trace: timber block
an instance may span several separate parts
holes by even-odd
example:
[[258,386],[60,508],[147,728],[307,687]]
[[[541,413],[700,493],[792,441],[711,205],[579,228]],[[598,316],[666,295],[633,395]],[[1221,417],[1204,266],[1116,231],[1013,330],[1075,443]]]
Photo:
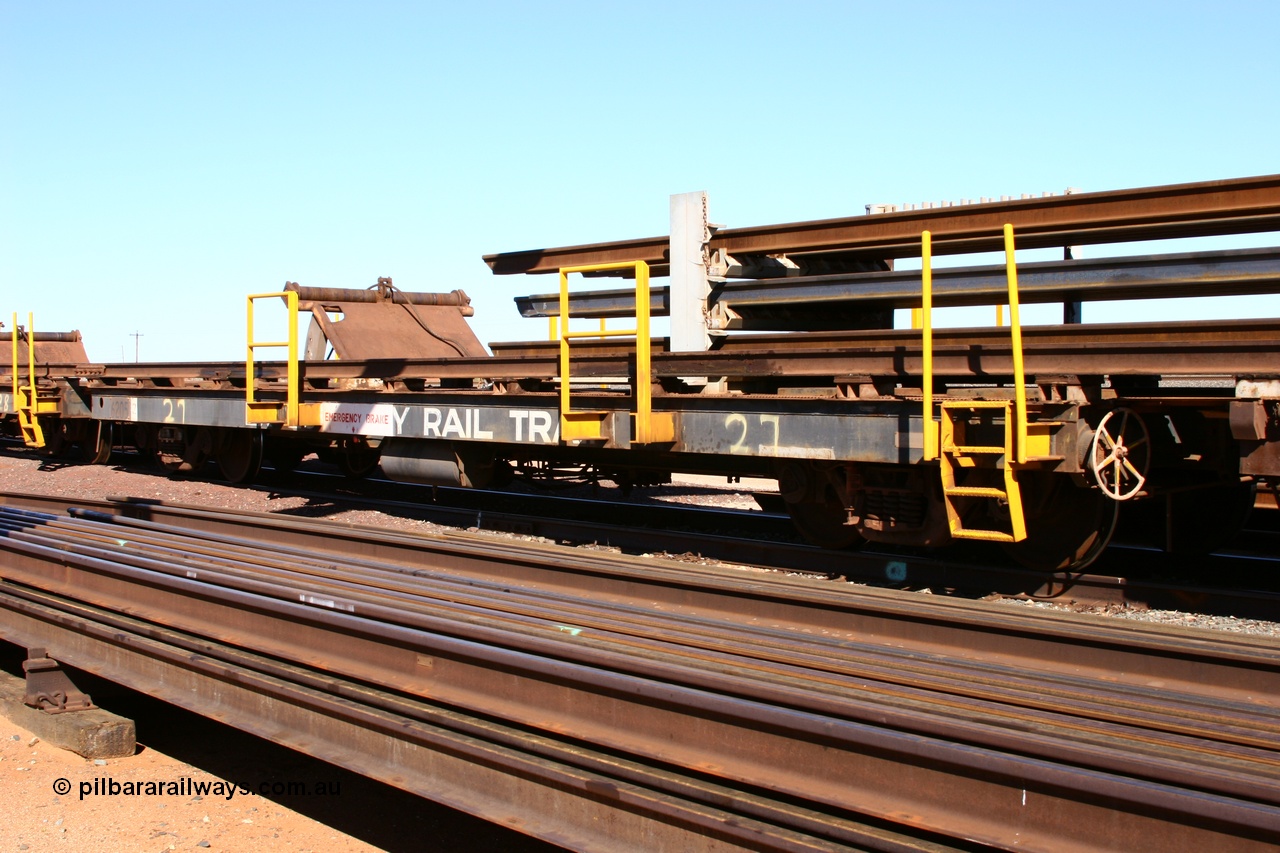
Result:
[[23,700],[27,689],[24,679],[0,671],[0,713],[15,724],[31,732],[45,742],[76,753],[88,759],[102,759],[132,756],[136,750],[135,722],[99,708],[52,714],[26,706]]

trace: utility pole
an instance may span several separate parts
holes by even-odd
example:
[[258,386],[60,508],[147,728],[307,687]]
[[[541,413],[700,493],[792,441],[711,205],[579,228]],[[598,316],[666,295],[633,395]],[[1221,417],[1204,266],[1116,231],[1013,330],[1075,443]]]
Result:
[[141,332],[136,332],[129,335],[135,338],[135,363],[139,362],[139,339],[143,336]]

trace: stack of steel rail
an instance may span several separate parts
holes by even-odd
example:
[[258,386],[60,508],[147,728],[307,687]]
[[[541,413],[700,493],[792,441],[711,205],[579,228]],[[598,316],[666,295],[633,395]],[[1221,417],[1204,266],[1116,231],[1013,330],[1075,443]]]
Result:
[[73,510],[64,516],[7,507],[0,510],[0,632],[4,637],[227,722],[542,838],[580,849],[1162,849],[1267,849],[1280,837],[1280,643],[1268,640],[1020,611],[708,567],[670,568],[644,559],[584,554],[529,543],[418,536],[252,515],[189,511],[184,524],[147,521],[148,507],[133,505],[115,515]]

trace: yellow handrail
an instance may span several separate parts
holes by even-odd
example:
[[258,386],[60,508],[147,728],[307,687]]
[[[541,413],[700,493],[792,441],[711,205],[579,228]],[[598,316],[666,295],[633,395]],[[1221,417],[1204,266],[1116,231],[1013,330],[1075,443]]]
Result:
[[[636,404],[635,442],[641,444],[653,442],[650,334],[650,300],[649,267],[645,261],[633,261],[571,266],[560,269],[559,317],[561,439],[601,437],[583,427],[584,422],[599,423],[600,412],[573,412],[570,401],[571,372],[570,367],[570,340],[577,338],[600,338],[636,335],[636,374],[634,381]],[[569,327],[569,301],[568,278],[569,274],[634,268],[636,293],[636,328],[606,330],[602,321],[600,331],[570,332]]]
[[37,415],[38,405],[35,364],[34,329],[33,313],[29,313],[27,326],[25,331],[28,360],[28,387],[23,389],[19,378],[20,366],[18,354],[19,331],[17,311],[12,316],[11,342],[12,348],[12,381],[13,403],[25,444],[30,447],[41,448],[45,446],[43,431],[39,423]]
[[1017,444],[1016,461],[1020,464],[1025,464],[1027,460],[1027,408],[1022,340],[1020,323],[1018,291],[1013,224],[1007,223],[1003,226],[1009,299],[1009,308],[1015,390],[1017,429]]
[[938,442],[938,431],[933,419],[933,379],[931,310],[932,306],[931,255],[931,232],[925,229],[922,233],[922,304],[919,317],[922,330],[923,372],[922,385],[923,407],[923,460],[928,461],[936,459],[939,451]]
[[[1016,454],[1013,460],[1020,464],[1027,463],[1027,408],[1023,351],[1020,318],[1013,224],[1005,224],[1003,229],[1005,246],[1012,357],[1015,388],[1015,428]],[[921,245],[922,255],[922,306],[920,310],[923,367],[922,392],[924,422],[923,433],[924,446],[922,459],[929,461],[938,457],[938,432],[933,420],[933,368],[931,302],[931,231],[922,231]]]
[[[261,403],[255,399],[255,363],[254,352],[256,348],[287,347],[287,384],[285,425],[291,427],[299,427],[299,380],[297,319],[298,315],[298,293],[290,291],[248,295],[247,300],[246,401],[246,422],[263,422],[261,418],[250,417],[256,408],[278,408],[277,403]],[[254,304],[256,300],[278,297],[285,298],[288,311],[288,339],[284,341],[254,341]]]
[[12,389],[15,411],[18,404],[19,390],[19,368],[18,345],[18,333],[17,312],[14,312],[12,316],[11,338],[12,356]]

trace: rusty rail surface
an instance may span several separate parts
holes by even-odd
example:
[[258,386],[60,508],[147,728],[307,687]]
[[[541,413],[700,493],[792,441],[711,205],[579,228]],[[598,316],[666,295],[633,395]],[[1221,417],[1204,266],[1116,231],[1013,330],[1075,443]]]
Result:
[[[386,535],[357,559],[335,560],[332,539],[356,540],[356,531],[336,529],[322,550],[304,550],[298,539],[315,544],[315,532],[287,526],[217,534],[104,516],[66,519],[8,509],[5,513],[5,592],[13,596],[60,596],[199,637],[201,642],[234,645],[315,670],[318,677],[358,681],[418,706],[439,704],[522,728],[526,741],[560,741],[719,786],[717,799],[682,786],[682,802],[739,812],[748,793],[775,821],[752,844],[786,850],[798,832],[826,844],[865,845],[867,824],[923,839],[944,835],[984,844],[1049,849],[1124,847],[1126,839],[1166,840],[1182,849],[1260,846],[1280,832],[1280,766],[1276,754],[1280,676],[1273,642],[993,610],[957,602],[923,602],[884,592],[841,591],[797,579],[754,581],[709,570],[673,573],[636,561],[567,555],[557,549]],[[633,813],[614,788],[590,808],[574,799],[573,815]],[[8,604],[0,626],[18,641],[50,638],[20,618]],[[529,831],[554,840],[545,825]]]
[[[1280,249],[1271,248],[1023,263],[1017,268],[1020,304],[1076,300],[1099,301],[1265,294],[1280,291]],[[772,310],[798,300],[827,310],[842,307],[868,309],[885,308],[920,308],[922,300],[919,270],[797,276],[770,279],[732,280],[717,284],[710,298],[712,304],[728,303],[736,312],[756,307]],[[1003,264],[932,269],[932,307],[988,305],[1007,299],[1006,268]],[[585,290],[569,294],[569,309],[572,317],[622,317],[634,309],[634,292],[628,289]],[[559,316],[559,293],[516,296],[515,303],[522,317],[539,318]],[[665,286],[651,289],[651,315],[669,315],[669,291]]]
[[[1280,230],[1280,174],[1236,179],[1110,191],[752,227],[719,229],[710,237],[709,250],[746,255],[789,254],[838,251],[878,259],[918,257],[921,231],[931,231],[934,254],[1000,251],[1003,224],[1012,223],[1017,231],[1019,248],[1025,249]],[[484,261],[495,274],[552,273],[565,266],[643,260],[663,276],[669,259],[669,237],[665,236],[484,255]]]
[[[1280,349],[1280,319],[1088,325],[1086,337],[1077,325],[1029,326],[1022,332],[1027,374],[1134,375],[1276,375],[1275,353]],[[659,377],[698,375],[737,376],[838,376],[856,374],[917,379],[923,366],[919,330],[903,329],[772,335],[754,334],[728,336],[717,350],[704,353],[669,353],[662,339],[653,339],[653,374]],[[313,361],[303,364],[305,383],[321,385],[330,380],[367,379],[552,379],[559,375],[556,341],[531,341],[494,344],[492,358],[350,360]],[[125,388],[153,386],[194,391],[244,389],[244,363],[42,364],[41,376],[76,377],[96,385]],[[996,328],[937,329],[934,334],[934,373],[940,377],[967,378],[1008,375],[1012,368],[1008,331]],[[573,374],[580,377],[627,376],[631,345],[605,341],[580,341]],[[282,362],[260,362],[255,368],[262,380],[283,380],[287,370]]]
[[[1190,375],[1275,374],[1275,353],[1280,347],[1280,321],[1268,320],[1089,325],[1084,336],[1079,326],[1036,326],[1022,330],[1026,374],[1131,375]],[[703,353],[654,353],[654,374],[671,377],[703,374],[748,377],[869,375],[918,380],[924,363],[918,329],[806,333],[802,335],[738,335],[727,337],[719,350]],[[940,377],[971,378],[1007,376],[1013,371],[1008,329],[962,328],[934,331],[934,374]],[[608,345],[583,346],[575,372],[585,375],[616,375],[624,355]],[[495,358],[522,359],[530,369],[547,357],[548,347],[540,341],[496,346]]]
[[[533,495],[535,511],[513,512],[494,507],[495,499],[526,501],[532,496],[482,493],[467,489],[438,488],[429,503],[412,497],[424,487],[378,480],[345,482],[338,493],[268,486],[273,494],[344,503],[469,530],[533,535],[561,543],[590,543],[621,548],[629,553],[662,551],[672,554],[687,554],[752,567],[795,571],[904,590],[929,590],[935,594],[968,596],[996,595],[1072,604],[1113,605],[1143,609],[1188,610],[1195,613],[1270,620],[1280,613],[1280,592],[1270,589],[1173,583],[1097,572],[1043,572],[956,555],[952,558],[903,553],[885,553],[869,547],[856,551],[835,551],[784,541],[756,538],[774,522],[780,532],[790,533],[787,518],[757,512],[717,511],[704,508],[651,507]],[[127,516],[144,515],[151,520],[234,534],[236,525],[251,530],[258,524],[310,527],[307,520],[267,513],[240,512],[228,523],[226,511],[210,512],[204,507],[144,498],[114,498],[104,501],[0,492],[0,505],[62,515],[72,506]],[[1159,554],[1130,549],[1094,568],[1133,569],[1135,563],[1159,563]],[[1240,573],[1239,559],[1207,557],[1229,575]],[[405,501],[376,497],[390,489],[405,495]],[[625,524],[609,523],[607,513],[624,512]],[[349,557],[367,546],[353,544],[349,551],[338,548],[337,553]]]

